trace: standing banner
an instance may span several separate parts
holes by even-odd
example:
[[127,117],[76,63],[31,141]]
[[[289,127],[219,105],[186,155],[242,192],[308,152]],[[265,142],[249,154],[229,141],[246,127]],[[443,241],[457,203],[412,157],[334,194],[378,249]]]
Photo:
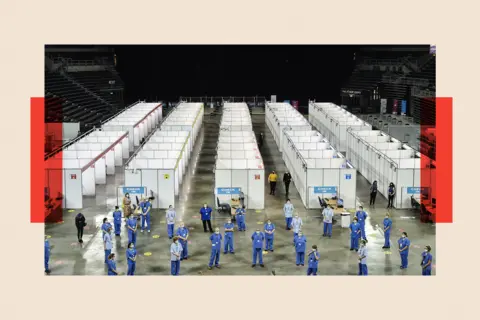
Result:
[[407,111],[407,102],[406,100],[402,100],[401,103],[401,113],[402,115],[406,115]]
[[398,113],[398,100],[396,99],[394,99],[393,102],[392,114],[395,115]]
[[387,107],[387,99],[382,99],[380,100],[381,106],[381,114],[382,114],[386,113]]

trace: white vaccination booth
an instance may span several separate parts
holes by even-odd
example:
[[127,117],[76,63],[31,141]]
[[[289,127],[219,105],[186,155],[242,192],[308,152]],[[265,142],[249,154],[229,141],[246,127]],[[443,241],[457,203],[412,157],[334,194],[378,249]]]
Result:
[[[125,168],[125,187],[130,188],[142,187],[146,188],[146,193],[155,197],[152,204],[155,208],[167,208],[171,205],[175,207],[175,199],[179,192],[183,177],[187,169],[189,160],[194,147],[194,143],[201,129],[203,117],[203,104],[193,103],[181,103],[164,120],[159,129],[151,134],[141,148],[129,159]],[[120,193],[118,198],[123,197],[123,192]]]
[[332,103],[318,103],[310,101],[309,104],[309,121],[339,152],[346,152],[347,148],[347,129],[351,128],[351,130],[372,130],[372,126],[368,123],[352,114],[346,110]]
[[381,131],[375,130],[362,131],[348,130],[347,149],[347,158],[370,183],[377,180],[378,190],[383,196],[388,197],[388,186],[392,181],[396,188],[396,195],[394,201],[394,207],[398,209],[407,208],[411,208],[411,196],[417,197],[420,190],[424,190],[430,198],[436,198],[436,178],[434,162],[405,144]]
[[[224,103],[224,113],[220,125],[220,130],[217,148],[217,153],[215,167],[215,188],[214,193],[221,203],[230,203],[232,197],[238,198],[239,192],[242,191],[245,197],[244,203],[246,208],[259,210],[264,209],[265,203],[265,174],[263,162],[251,124],[251,120],[248,107],[246,103]],[[218,205],[215,198],[215,205]],[[231,121],[236,117],[236,121]]]
[[61,151],[45,161],[45,184],[46,192],[53,198],[59,194],[63,194],[62,208],[79,209],[83,208],[83,196],[95,196],[96,184],[106,184],[106,175],[115,175],[115,166],[121,166],[125,157],[124,149],[128,151],[129,146],[128,133],[124,131],[119,132],[115,131],[104,132],[97,129],[82,136],[75,140]]
[[104,122],[101,127],[103,131],[129,131],[129,142],[130,147],[129,152],[133,151],[135,147],[139,146],[142,139],[155,129],[162,119],[162,102],[147,103],[143,102],[138,102],[127,109]]
[[282,142],[284,129],[292,130],[307,131],[312,129],[312,127],[305,117],[288,103],[277,103],[267,102],[265,108],[265,121],[272,134],[280,152],[282,152]]
[[306,131],[290,130],[284,130],[284,135],[282,149],[282,157],[286,165],[292,176],[292,179],[299,193],[303,203],[307,209],[321,208],[319,198],[331,198],[335,196],[343,200],[344,208],[355,208],[356,204],[356,170],[346,159],[343,155],[335,150],[329,143],[318,131],[310,130]]

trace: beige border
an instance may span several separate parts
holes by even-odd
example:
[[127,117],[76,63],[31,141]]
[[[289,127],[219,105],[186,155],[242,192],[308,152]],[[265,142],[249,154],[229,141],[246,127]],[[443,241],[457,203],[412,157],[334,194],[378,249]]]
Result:
[[475,1],[452,2],[432,1],[278,1],[257,0],[231,1],[152,1],[133,2],[86,0],[80,2],[4,0],[0,4],[0,27],[2,38],[0,53],[0,87],[4,98],[2,132],[4,153],[2,159],[2,192],[16,204],[29,193],[29,135],[28,124],[29,96],[43,96],[43,44],[48,43],[374,43],[436,43],[438,51],[437,95],[454,97],[454,166],[455,196],[464,200],[455,203],[455,224],[438,226],[437,276],[426,279],[421,277],[277,277],[261,278],[231,277],[227,278],[197,277],[116,277],[45,277],[42,272],[43,254],[42,244],[43,226],[29,224],[28,201],[19,208],[4,210],[3,226],[4,230],[2,264],[2,318],[8,319],[33,317],[38,318],[59,319],[67,316],[72,319],[103,316],[117,319],[155,316],[196,317],[252,317],[317,318],[328,317],[343,318],[362,317],[432,319],[472,318],[464,315],[478,305],[478,295],[472,279],[479,274],[474,268],[478,262],[475,201],[478,197],[478,187],[468,185],[476,182],[477,151],[460,137],[476,127],[479,64],[477,60],[478,46],[478,6]]

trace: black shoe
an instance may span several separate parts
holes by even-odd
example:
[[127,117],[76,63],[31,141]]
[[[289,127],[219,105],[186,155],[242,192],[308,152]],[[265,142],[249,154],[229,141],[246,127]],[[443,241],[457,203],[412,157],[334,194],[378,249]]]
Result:
[[186,257],[182,259],[187,260],[188,260],[188,257]]
[[265,267],[264,264],[260,264],[260,265],[263,269]]
[[274,252],[273,248],[271,251],[270,249],[270,252]]
[[219,265],[214,266],[219,269],[222,267]]
[[355,249],[356,252],[358,252],[358,249]]
[[235,252],[230,252],[231,254],[235,254]]
[[223,254],[227,254],[227,252],[223,252]]
[[205,234],[207,231],[208,230],[204,230]]
[[257,264],[252,264],[251,266],[253,269],[256,265]]
[[301,264],[301,266],[304,266],[304,264]]
[[364,239],[367,244],[368,242],[368,240],[366,239]]
[[51,272],[50,270],[45,270],[45,272],[48,276]]
[[383,245],[382,249],[386,249],[385,245],[384,247]]
[[329,238],[331,238],[331,235],[328,235]]
[[350,247],[350,251],[353,251],[355,249],[351,248]]
[[321,236],[325,237],[327,235],[324,234]]

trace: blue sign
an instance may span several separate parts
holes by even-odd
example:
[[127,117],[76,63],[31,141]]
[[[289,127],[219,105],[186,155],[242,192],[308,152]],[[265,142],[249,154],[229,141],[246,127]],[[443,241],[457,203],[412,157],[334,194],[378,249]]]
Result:
[[314,189],[314,193],[317,194],[336,194],[337,192],[337,187],[334,187],[322,186],[320,187],[313,187]]
[[240,188],[217,188],[217,194],[220,195],[227,195],[236,194],[240,194]]
[[345,179],[347,180],[351,180],[351,174],[345,174]]
[[424,187],[407,187],[407,194],[428,194],[428,188]]
[[406,114],[407,112],[407,102],[406,100],[402,100],[401,103],[401,112],[402,114]]
[[123,194],[129,193],[130,194],[142,194],[142,195],[146,194],[146,190],[145,187],[123,187]]

